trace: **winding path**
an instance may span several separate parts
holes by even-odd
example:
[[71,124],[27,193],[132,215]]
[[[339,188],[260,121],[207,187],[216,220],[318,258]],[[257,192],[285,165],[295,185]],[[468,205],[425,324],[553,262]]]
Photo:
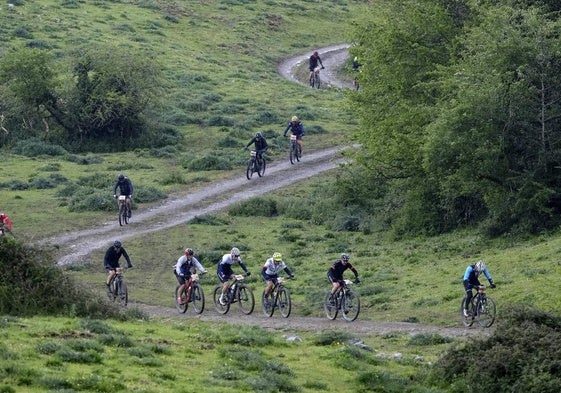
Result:
[[[341,153],[345,148],[336,147],[312,152],[305,151],[301,162],[292,166],[287,159],[271,163],[264,177],[245,180],[245,173],[240,172],[227,179],[202,188],[198,190],[172,196],[159,205],[135,213],[132,222],[124,229],[117,226],[115,221],[107,222],[90,229],[59,235],[46,239],[44,243],[54,245],[59,249],[58,265],[78,264],[93,251],[104,248],[116,238],[124,240],[183,224],[198,216],[218,211],[234,203],[260,195],[336,168],[345,161]],[[367,321],[359,319],[349,324],[339,319],[332,321],[325,318],[292,316],[286,319],[275,316],[271,318],[264,317],[260,311],[260,305],[256,303],[256,310],[249,316],[241,315],[235,306],[227,315],[219,315],[212,310],[210,291],[207,291],[207,309],[203,314],[194,316],[190,310],[185,314],[178,314],[175,308],[136,303],[132,305],[159,319],[195,318],[204,321],[221,323],[225,322],[243,325],[258,325],[268,329],[279,331],[319,331],[327,329],[348,331],[357,334],[384,334],[392,332],[405,332],[410,334],[425,333],[433,333],[451,337],[467,337],[490,334],[489,330],[442,327],[402,322]],[[326,70],[322,80],[338,87],[350,87],[348,83],[338,79],[335,73],[336,67],[348,57],[348,43],[324,48],[320,51]],[[288,59],[279,65],[278,73],[299,84],[291,71],[302,61],[306,61],[309,55],[305,54]]]

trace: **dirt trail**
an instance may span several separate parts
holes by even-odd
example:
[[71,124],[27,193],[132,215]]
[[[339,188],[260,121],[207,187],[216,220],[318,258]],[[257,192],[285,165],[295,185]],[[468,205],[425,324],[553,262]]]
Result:
[[[301,163],[293,165],[286,159],[270,163],[263,178],[255,177],[248,181],[243,170],[229,178],[192,192],[171,196],[160,205],[145,210],[135,211],[131,223],[125,227],[119,227],[116,220],[98,225],[90,229],[65,234],[46,239],[44,243],[58,246],[58,265],[78,264],[93,251],[106,248],[115,238],[124,240],[183,224],[197,216],[218,211],[233,203],[264,194],[268,192],[320,174],[335,168],[344,161],[342,146],[318,151],[304,151]],[[255,311],[250,316],[242,315],[235,306],[227,315],[219,315],[214,311],[210,296],[207,300],[207,308],[201,316],[193,316],[191,309],[185,314],[179,314],[174,307],[163,307],[137,303],[129,306],[139,308],[155,318],[162,319],[177,319],[194,318],[211,322],[224,322],[242,325],[257,325],[274,330],[317,331],[328,329],[339,329],[359,334],[385,334],[390,332],[427,333],[435,333],[451,337],[465,337],[489,334],[490,330],[430,326],[412,323],[367,321],[359,319],[349,324],[339,319],[332,321],[325,318],[291,316],[287,319],[276,316],[269,318],[262,316],[259,303]],[[336,66],[348,58],[347,43],[319,49],[326,69],[322,75],[323,81],[337,87],[350,87],[347,82],[339,80],[335,74]],[[309,53],[288,59],[280,64],[278,73],[300,84],[294,77],[292,71],[301,61],[307,61]]]

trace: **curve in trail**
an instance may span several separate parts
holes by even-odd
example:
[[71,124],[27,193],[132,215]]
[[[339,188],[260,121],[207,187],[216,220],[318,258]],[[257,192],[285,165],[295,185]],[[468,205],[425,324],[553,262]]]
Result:
[[[337,68],[346,61],[349,55],[348,50],[351,44],[345,43],[318,49],[324,65],[326,69],[321,73],[323,82],[339,88],[352,88],[352,83],[346,82],[340,79],[337,74]],[[278,73],[285,78],[294,82],[301,84],[305,84],[296,78],[294,74],[294,69],[299,67],[304,62],[308,61],[310,54],[308,53],[289,58],[281,62],[278,67]]]
[[235,175],[230,178],[188,193],[170,198],[160,205],[135,214],[128,226],[120,227],[116,220],[91,229],[73,232],[47,239],[43,242],[59,247],[58,265],[67,265],[81,262],[88,255],[95,250],[108,246],[116,237],[123,240],[184,224],[197,216],[218,211],[234,203],[257,196],[311,177],[336,167],[345,161],[340,154],[344,148],[337,147],[308,153],[304,152],[301,162],[292,166],[287,160],[271,163],[263,177],[255,177],[248,181],[245,177],[245,171]]

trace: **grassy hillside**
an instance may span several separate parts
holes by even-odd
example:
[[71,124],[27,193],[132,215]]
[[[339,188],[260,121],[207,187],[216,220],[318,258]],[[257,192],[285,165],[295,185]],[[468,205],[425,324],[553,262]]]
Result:
[[[154,188],[165,194],[201,184],[226,175],[224,170],[196,171],[197,160],[212,156],[218,160],[216,168],[241,169],[248,156],[241,149],[257,131],[265,132],[271,145],[270,157],[274,159],[286,150],[286,142],[280,135],[290,117],[295,114],[301,117],[308,131],[307,143],[310,149],[333,145],[337,136],[349,129],[350,115],[341,109],[342,91],[316,91],[285,80],[276,71],[277,64],[287,56],[309,52],[323,45],[345,42],[348,25],[368,3],[356,2],[265,1],[195,1],[191,2],[126,1],[46,1],[14,1],[15,7],[0,7],[0,54],[25,46],[44,48],[57,57],[65,84],[70,82],[69,61],[76,51],[94,46],[134,49],[159,63],[166,78],[161,90],[161,108],[157,116],[159,122],[178,127],[184,136],[183,145],[161,149],[148,149],[121,154],[45,157],[34,154],[29,158],[13,157],[5,147],[0,175],[0,198],[3,202],[2,208],[10,213],[21,236],[37,237],[49,232],[88,226],[97,220],[107,220],[111,216],[103,211],[93,213],[86,211],[76,217],[65,205],[71,202],[56,196],[64,193],[63,186],[80,182],[90,185],[92,176],[106,181],[108,191],[112,181],[119,171],[130,175],[139,191]],[[44,214],[45,209],[57,216],[57,225],[52,227],[52,214]]]

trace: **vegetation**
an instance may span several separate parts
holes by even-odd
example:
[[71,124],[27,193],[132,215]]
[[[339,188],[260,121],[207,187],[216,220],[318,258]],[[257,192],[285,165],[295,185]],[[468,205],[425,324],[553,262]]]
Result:
[[[19,0],[0,10],[0,144],[3,156],[0,187],[1,208],[14,220],[16,239],[0,238],[0,313],[0,392],[25,391],[343,391],[436,392],[485,390],[559,392],[556,345],[561,295],[550,281],[561,272],[555,257],[561,248],[557,227],[557,109],[558,17],[554,3],[527,1],[322,1],[95,1]],[[172,193],[183,193],[240,170],[246,158],[240,150],[256,131],[263,132],[271,144],[269,159],[276,160],[287,146],[279,134],[292,113],[303,119],[307,129],[306,146],[320,148],[353,138],[362,145],[354,164],[333,171],[333,177],[315,179],[232,207],[219,214],[198,217],[190,223],[124,242],[137,268],[126,273],[133,301],[171,308],[174,282],[170,269],[187,245],[211,272],[219,256],[236,244],[255,277],[272,250],[280,250],[298,278],[290,284],[295,316],[322,316],[321,303],[326,286],[325,270],[342,251],[349,252],[361,275],[362,319],[456,326],[463,268],[478,258],[486,258],[499,288],[491,293],[500,307],[496,330],[481,340],[460,340],[435,334],[364,335],[362,347],[342,323],[331,331],[299,334],[304,341],[287,342],[280,334],[261,329],[170,318],[149,320],[139,309],[117,310],[103,300],[102,249],[67,268],[54,267],[53,250],[28,245],[39,239],[114,219],[115,206],[109,189],[117,173],[125,172],[135,180],[136,203],[145,208]],[[351,51],[362,59],[361,91],[314,90],[284,81],[272,71],[281,58],[347,39],[355,44]],[[207,275],[202,283],[207,295],[215,282]],[[259,295],[262,282],[250,281]]]
[[352,50],[364,63],[359,74],[361,91],[351,96],[352,107],[359,115],[360,126],[355,137],[365,148],[359,156],[366,177],[378,180],[373,183],[379,193],[379,183],[383,183],[384,189],[374,210],[376,214],[384,215],[389,228],[397,235],[441,233],[461,227],[478,225],[486,235],[497,236],[506,233],[537,233],[557,227],[560,223],[559,144],[560,82],[558,70],[561,59],[561,47],[557,33],[560,22],[558,2],[524,1],[381,1],[357,27],[354,34],[357,44]]

